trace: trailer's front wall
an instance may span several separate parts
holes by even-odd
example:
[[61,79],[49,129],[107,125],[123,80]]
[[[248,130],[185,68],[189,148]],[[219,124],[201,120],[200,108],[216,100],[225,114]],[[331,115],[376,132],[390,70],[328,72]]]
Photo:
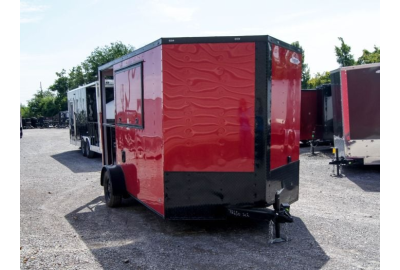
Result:
[[323,135],[323,108],[322,104],[323,100],[322,94],[322,90],[301,90],[301,118],[300,141],[316,139],[322,139]]
[[200,43],[191,44],[163,45],[163,82],[164,99],[163,110],[164,116],[163,121],[165,158],[164,171],[217,172],[254,172],[254,139],[255,119],[254,115],[255,91],[255,43]]
[[81,140],[82,135],[85,135],[87,131],[87,102],[86,87],[82,87],[68,92],[68,107],[70,111],[70,118],[71,120],[69,125],[70,129],[70,140],[71,144],[78,145],[80,146]]
[[272,67],[271,114],[271,138],[270,165],[271,170],[299,160],[300,121],[301,80],[301,54],[297,53],[276,45],[272,43]]
[[[161,51],[161,46],[160,46],[124,61],[114,66],[115,79],[116,121],[117,162],[122,168],[124,172],[127,189],[129,193],[160,214],[164,216],[164,194],[163,171],[162,128],[162,116]],[[143,84],[143,97],[137,94],[140,86],[140,79]],[[118,70],[130,66],[134,68],[119,72]],[[126,161],[122,162],[122,151],[125,151]],[[138,68],[141,64],[143,68],[141,72]],[[133,127],[136,124],[143,127],[141,128]],[[131,73],[126,71],[131,69]],[[137,123],[134,121],[138,118]]]
[[342,68],[337,71],[331,73],[331,78],[333,83],[332,94],[334,98],[334,105],[335,127],[335,132],[334,141],[340,157],[344,157],[348,159],[362,159],[365,165],[373,165],[380,164],[380,72],[380,65],[368,65]]
[[347,88],[349,108],[349,114],[350,136],[351,140],[355,140],[380,139],[380,66],[373,66],[375,67],[352,69],[345,71],[347,78]]

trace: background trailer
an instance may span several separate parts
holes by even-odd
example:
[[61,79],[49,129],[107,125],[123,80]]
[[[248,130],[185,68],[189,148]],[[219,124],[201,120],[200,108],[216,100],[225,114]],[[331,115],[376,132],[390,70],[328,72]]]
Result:
[[[101,135],[99,120],[101,116],[100,98],[100,93],[99,82],[94,82],[69,91],[67,92],[68,100],[68,110],[70,134],[70,143],[77,146],[80,146],[83,155],[92,158],[95,152],[101,154],[100,139],[100,133]],[[108,79],[105,83],[107,98],[113,98],[113,82]],[[108,100],[110,104],[114,104]]]
[[366,165],[380,164],[380,63],[340,68],[331,72],[334,120],[334,143],[339,152],[339,156],[349,160],[358,161]]
[[[280,196],[281,202],[292,203],[298,200],[299,190],[299,150],[300,128],[301,54],[299,49],[268,36],[244,36],[234,37],[162,38],[125,56],[99,67],[99,76],[102,89],[102,109],[106,107],[105,79],[114,78],[116,122],[112,123],[103,116],[103,166],[101,182],[104,186],[106,201],[109,206],[117,206],[122,197],[129,194],[159,215],[168,219],[215,219],[226,218],[228,206],[266,207],[273,204],[278,190],[284,188]],[[245,213],[232,211],[233,215],[246,215]]]
[[329,84],[319,85],[316,89],[302,89],[301,94],[301,117],[300,140],[304,143],[313,140],[320,142],[330,143],[333,142],[333,113],[332,104],[331,85]]

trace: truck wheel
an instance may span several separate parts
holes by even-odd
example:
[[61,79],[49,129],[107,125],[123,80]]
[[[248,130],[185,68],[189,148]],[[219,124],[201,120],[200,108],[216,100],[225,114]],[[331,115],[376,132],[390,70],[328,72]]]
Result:
[[81,140],[81,152],[83,156],[84,156],[88,155],[86,153],[86,144],[84,140]]
[[88,141],[87,140],[85,144],[86,146],[86,156],[89,158],[93,158],[94,156],[94,152],[90,150],[90,145]]
[[108,173],[106,171],[103,176],[104,189],[105,201],[107,206],[112,208],[120,205],[122,200],[121,196],[117,196],[113,195],[112,181],[110,181]]

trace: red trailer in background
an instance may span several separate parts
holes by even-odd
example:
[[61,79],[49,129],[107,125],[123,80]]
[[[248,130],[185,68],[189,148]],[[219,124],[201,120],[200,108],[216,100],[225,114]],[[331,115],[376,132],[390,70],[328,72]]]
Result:
[[[124,196],[132,196],[156,213],[166,219],[222,219],[232,216],[274,219],[276,223],[292,221],[287,205],[298,200],[299,188],[300,93],[301,89],[301,50],[269,36],[242,36],[233,37],[162,38],[125,56],[99,67],[99,76],[102,90],[103,164],[101,183],[104,187],[107,205],[116,207]],[[114,78],[115,122],[106,121],[105,78]],[[274,205],[274,211],[265,211],[269,205]]]
[[367,165],[371,165],[380,164],[380,63],[373,64],[354,66],[340,68],[331,72],[332,91],[333,101],[334,135],[334,144],[336,149],[338,149],[338,157],[348,161],[357,162]]
[[314,89],[302,89],[301,94],[301,117],[300,140],[302,143],[306,143],[312,140],[317,140],[322,139],[323,129],[323,118],[322,91]]
[[316,89],[302,89],[301,94],[301,119],[300,140],[303,144],[312,141],[319,143],[333,143],[333,117],[332,102],[331,85],[329,84],[319,85]]

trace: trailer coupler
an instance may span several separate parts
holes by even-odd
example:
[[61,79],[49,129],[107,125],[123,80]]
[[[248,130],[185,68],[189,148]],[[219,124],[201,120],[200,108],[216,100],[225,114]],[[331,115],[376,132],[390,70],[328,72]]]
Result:
[[[273,206],[274,210],[267,208],[241,207],[228,207],[228,215],[237,218],[242,218],[260,220],[264,220],[269,221],[270,226],[269,227],[269,243],[277,243],[289,241],[287,235],[283,236],[281,234],[281,223],[293,223],[293,218],[290,213],[290,205],[287,203],[280,203],[280,195],[283,189],[280,190],[275,193],[275,202]],[[275,237],[274,234],[273,229],[275,229]]]
[[[346,165],[351,165],[354,161],[350,159],[345,159],[343,156],[339,158],[339,152],[337,148],[332,148],[333,152],[334,153],[336,158],[330,162],[328,163],[331,165],[333,165],[333,172],[331,176],[337,177],[341,177],[343,176],[340,171],[341,166]],[[336,165],[336,176],[334,173],[334,168]]]

